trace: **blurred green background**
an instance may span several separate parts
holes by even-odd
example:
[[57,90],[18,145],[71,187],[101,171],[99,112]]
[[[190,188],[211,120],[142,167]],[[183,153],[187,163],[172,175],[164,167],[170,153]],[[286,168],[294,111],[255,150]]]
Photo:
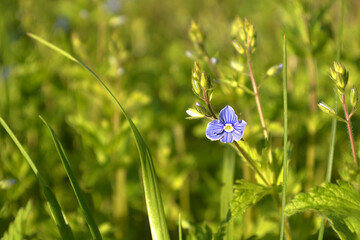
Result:
[[[268,1],[260,0],[246,1],[224,0],[193,1],[187,0],[160,1],[150,0],[75,0],[1,0],[0,5],[0,116],[5,119],[29,153],[47,182],[54,191],[78,239],[90,239],[90,235],[47,129],[37,116],[42,115],[52,126],[62,142],[78,180],[103,234],[106,239],[151,239],[146,211],[137,150],[127,122],[100,86],[84,69],[27,37],[26,32],[35,33],[76,56],[89,66],[110,86],[141,132],[152,152],[159,180],[170,232],[172,239],[177,239],[177,224],[179,211],[184,220],[200,224],[204,221],[211,226],[218,226],[222,159],[227,145],[208,141],[205,136],[206,121],[186,120],[186,109],[194,105],[196,100],[191,90],[191,72],[194,60],[186,56],[185,51],[193,51],[192,43],[188,38],[188,28],[194,19],[206,35],[206,47],[210,55],[217,58],[222,78],[235,78],[251,87],[249,79],[245,76],[239,76],[230,67],[230,60],[239,60],[231,44],[231,23],[237,16],[246,17],[254,24],[257,31],[257,47],[253,60],[255,75],[259,83],[269,67],[282,62],[282,40],[285,33],[289,42],[288,72],[289,78],[289,137],[292,147],[289,175],[289,199],[295,194],[323,182],[325,178],[331,119],[317,109],[310,107],[310,79],[317,81],[316,98],[333,105],[332,83],[328,76],[328,68],[335,59],[340,1]],[[31,199],[33,206],[26,224],[27,239],[58,239],[59,235],[49,213],[35,176],[5,131],[0,128],[0,180],[15,179],[15,184],[0,190],[0,236],[5,232],[17,211]],[[212,102],[217,113],[226,105],[231,105],[248,123],[244,138],[252,146],[260,151],[264,144],[261,127],[253,96],[225,85],[217,84]],[[360,67],[359,1],[346,1],[342,50],[342,61],[350,72],[350,85],[359,85]],[[274,147],[282,147],[282,84],[280,75],[267,80],[260,91],[264,114],[271,133]],[[267,213],[271,199],[264,199],[252,213],[251,223],[239,223],[236,232],[247,237],[257,234],[257,238],[270,239],[278,235],[280,215]],[[335,154],[334,178],[348,178],[348,162],[351,156],[345,124],[339,123]],[[315,239],[320,219],[307,215],[290,218],[294,239]],[[359,150],[359,116],[354,116],[352,120],[356,144]],[[243,177],[242,163],[238,157],[234,176],[238,179]],[[200,59],[201,64],[214,79],[220,78]],[[327,228],[328,239],[335,234]]]

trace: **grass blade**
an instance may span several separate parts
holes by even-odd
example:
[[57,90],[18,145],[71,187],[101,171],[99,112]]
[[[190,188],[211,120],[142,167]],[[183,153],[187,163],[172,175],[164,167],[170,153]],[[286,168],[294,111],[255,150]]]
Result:
[[284,133],[283,154],[284,154],[283,161],[283,179],[282,200],[281,228],[280,233],[280,240],[284,239],[285,219],[285,214],[284,210],[285,210],[286,201],[287,171],[287,153],[288,149],[287,144],[288,140],[287,139],[288,121],[287,108],[287,55],[286,42],[286,38],[284,34],[283,53],[283,97],[284,111]]
[[80,207],[82,210],[90,230],[91,234],[93,237],[93,239],[100,240],[102,239],[100,232],[96,223],[86,202],[85,198],[74,175],[70,165],[70,163],[60,142],[58,138],[53,130],[45,120],[40,116],[39,115],[40,118],[45,124],[50,132],[56,148],[57,150],[70,182],[72,186]]
[[184,239],[182,237],[182,226],[181,221],[182,223],[181,214],[179,213],[178,228],[179,240],[180,240]]
[[72,56],[68,53],[45,40],[31,33],[27,33],[28,36],[34,39],[59,53],[71,60],[79,64],[91,73],[96,78],[120,109],[129,123],[133,134],[135,138],[140,158],[140,162],[142,171],[144,189],[148,215],[153,239],[165,240],[170,238],[167,227],[163,205],[153,162],[150,151],[140,133],[131,119],[127,114],[125,110],[110,90],[100,78],[88,67],[80,61]]
[[4,120],[0,116],[0,122],[20,151],[28,163],[35,174],[39,182],[44,194],[51,212],[54,220],[57,226],[61,236],[65,240],[70,240],[74,239],[73,233],[64,216],[61,208],[54,194],[50,188],[46,184],[44,180],[40,174],[36,166],[32,160],[14,134]]

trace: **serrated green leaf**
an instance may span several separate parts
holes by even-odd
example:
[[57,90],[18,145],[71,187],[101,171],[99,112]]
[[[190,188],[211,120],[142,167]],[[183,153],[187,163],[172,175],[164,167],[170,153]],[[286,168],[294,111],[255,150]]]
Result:
[[332,228],[336,231],[340,238],[346,240],[355,239],[359,239],[360,233],[360,196],[356,189],[349,183],[342,181],[338,181],[337,184],[325,183],[318,187],[313,188],[309,193],[301,193],[295,196],[295,198],[285,207],[285,213],[289,216],[299,212],[311,210],[327,218],[331,224]]
[[64,150],[63,149],[62,145],[53,130],[44,119],[40,116],[40,118],[48,128],[50,132],[59,155],[67,175],[72,186],[80,207],[81,208],[84,215],[86,221],[89,227],[93,239],[97,239],[101,240],[102,238],[101,234],[88,206],[84,196],[76,179],[71,168],[69,160],[68,160]]
[[27,205],[23,208],[19,209],[14,220],[9,226],[7,231],[1,239],[2,240],[20,240],[25,239],[25,234],[24,230],[26,229],[25,226],[26,221],[28,217],[31,207],[32,206],[31,201],[28,201]]
[[266,195],[271,193],[273,191],[269,188],[255,183],[244,181],[246,180],[237,180],[234,189],[234,196],[233,200],[231,204],[231,209],[232,217],[238,217],[242,215],[248,208],[254,205],[262,199]]
[[62,210],[54,194],[50,188],[46,184],[43,178],[40,174],[36,166],[32,160],[14,134],[4,120],[0,116],[0,122],[22,154],[26,160],[35,174],[39,182],[51,212],[53,218],[63,240],[70,240],[74,239],[72,231],[66,220]]
[[121,110],[127,120],[134,135],[140,158],[140,163],[142,171],[144,189],[148,215],[152,235],[153,239],[165,240],[170,239],[167,227],[165,215],[159,187],[155,170],[151,154],[149,149],[136,126],[125,110],[109,88],[107,86],[91,69],[79,60],[72,56],[68,53],[36,35],[27,32],[27,35],[59,53],[71,60],[77,63],[90,72],[93,76],[104,88],[111,98]]

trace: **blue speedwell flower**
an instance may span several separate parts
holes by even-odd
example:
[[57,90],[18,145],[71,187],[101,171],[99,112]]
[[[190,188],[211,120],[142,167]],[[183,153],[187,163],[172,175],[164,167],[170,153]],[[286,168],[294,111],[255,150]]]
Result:
[[206,131],[206,135],[209,139],[214,141],[219,140],[225,143],[230,143],[234,141],[239,141],[243,136],[245,128],[247,124],[244,120],[238,120],[238,116],[235,113],[234,109],[228,105],[220,111],[219,118],[208,123]]

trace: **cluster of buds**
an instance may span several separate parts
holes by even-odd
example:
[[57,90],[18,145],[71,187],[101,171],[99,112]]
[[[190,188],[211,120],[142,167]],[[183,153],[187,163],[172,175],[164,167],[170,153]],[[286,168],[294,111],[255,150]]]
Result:
[[[337,94],[345,109],[346,106],[345,99],[345,91],[349,78],[349,73],[343,64],[342,64],[338,62],[334,62],[333,67],[330,67],[330,77],[334,83],[334,84],[336,88]],[[346,115],[346,119],[343,118],[339,116],[337,116],[335,110],[333,109],[328,105],[321,101],[318,105],[321,110],[331,116],[334,117],[339,120],[345,122],[347,122],[351,117],[360,107],[358,95],[358,91],[356,87],[353,87],[350,92],[350,102],[352,109],[351,113],[347,116]]]
[[196,63],[195,61],[194,66],[192,73],[192,89],[195,95],[206,102],[206,103],[210,102],[211,98],[212,98],[213,90],[212,82],[210,78],[205,72],[201,70],[201,68],[197,62]]
[[[213,94],[213,87],[212,82],[209,76],[203,71],[202,70],[200,66],[196,61],[192,72],[192,89],[195,95],[206,103],[207,107],[209,105]],[[199,118],[204,117],[209,115],[207,111],[201,104],[197,102],[195,108],[192,108],[188,109],[187,113],[193,118]]]
[[344,94],[345,90],[349,77],[349,73],[346,69],[342,64],[338,62],[334,62],[333,67],[330,67],[330,77],[333,81],[337,89],[338,93],[340,96]]
[[204,41],[204,35],[201,31],[199,27],[196,23],[197,22],[192,21],[191,24],[189,31],[189,37],[192,42],[199,53],[200,53],[203,51]]
[[251,53],[255,52],[256,46],[256,34],[255,29],[253,24],[249,22],[250,21],[246,18],[243,20],[238,17],[237,17],[233,23],[232,25],[232,29],[233,45],[237,52],[242,55],[245,53],[247,54],[247,50]]

